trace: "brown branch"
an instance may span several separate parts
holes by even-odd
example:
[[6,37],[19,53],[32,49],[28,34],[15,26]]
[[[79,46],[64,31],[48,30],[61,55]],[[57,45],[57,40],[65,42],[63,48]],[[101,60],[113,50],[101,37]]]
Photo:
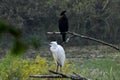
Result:
[[[77,75],[73,76],[71,74],[71,76],[61,73],[50,70],[48,71],[51,72],[51,73],[60,75],[65,78],[70,78],[72,80],[92,80],[90,79],[89,79],[82,77],[78,74],[74,72],[72,73]],[[78,77],[78,75],[79,75],[79,76]]]
[[[98,42],[98,43],[102,43],[103,44],[111,47],[119,51],[120,51],[120,49],[117,47],[109,43],[105,42],[101,40],[90,37],[79,34],[76,34],[78,33],[68,31],[67,33],[73,35],[71,36],[67,39],[67,43],[70,39],[71,38],[74,36],[76,36],[86,39]],[[47,32],[47,34],[60,34],[60,32]]]
[[73,74],[79,77],[82,77],[77,73],[73,72]]
[[[72,80],[91,80],[80,76],[72,76],[61,73],[52,71],[53,70],[49,70],[49,72],[53,73],[54,74],[56,75],[30,75],[29,78],[70,78]],[[75,73],[78,75],[80,74]]]
[[47,34],[60,34],[60,32],[47,32]]
[[119,51],[120,51],[120,49],[117,47],[111,44],[97,39],[90,37],[79,34],[72,32],[68,32],[69,34],[83,38],[90,40],[95,41],[99,43],[101,43],[105,45],[109,46]]
[[49,72],[52,72],[50,73],[61,75],[63,77],[67,78],[71,78],[71,77],[65,74],[52,71],[53,70],[49,70]]
[[31,75],[28,77],[33,78],[66,78],[68,77],[64,77],[60,75]]

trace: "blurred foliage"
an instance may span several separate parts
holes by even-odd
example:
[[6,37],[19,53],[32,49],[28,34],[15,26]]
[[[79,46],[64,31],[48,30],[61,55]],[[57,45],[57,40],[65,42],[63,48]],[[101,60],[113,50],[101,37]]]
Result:
[[[55,65],[54,63],[50,63],[49,65],[48,61],[44,58],[39,57],[41,56],[36,56],[36,59],[35,60],[25,59],[26,60],[19,58],[21,57],[15,57],[8,55],[4,58],[4,60],[0,62],[0,80],[27,80],[30,74],[31,75],[35,75],[39,74],[37,75],[44,74],[48,74],[48,70],[54,70],[56,66]],[[66,63],[65,66],[64,70],[63,70],[65,73],[69,71],[70,69],[70,64]],[[29,79],[32,80],[34,79]],[[45,80],[47,79],[42,79]]]
[[13,36],[15,37],[13,38],[19,38],[21,35],[21,31],[18,29],[9,24],[6,20],[0,20],[0,36],[1,34],[7,32],[5,33],[9,33]]
[[24,53],[28,47],[25,42],[21,42],[23,41],[21,40],[16,39],[14,42],[13,47],[11,50],[11,54],[18,55]]
[[[9,1],[7,0],[3,0],[1,1],[0,2],[0,18],[6,19],[12,24],[20,28],[24,31],[24,37],[28,37],[28,35],[32,35],[34,33],[38,34],[43,35],[48,31],[58,31],[58,20],[60,16],[59,15],[62,10],[67,10],[67,13],[66,13],[68,17],[70,26],[70,31],[73,31],[82,34],[97,38],[113,43],[119,43],[120,41],[120,36],[117,34],[120,34],[120,26],[119,28],[120,22],[119,24],[120,18],[120,0],[60,0],[62,1],[56,0],[33,0],[26,0],[28,1],[22,0],[13,0]],[[74,44],[79,43],[79,39],[77,38],[73,39],[78,41]],[[81,40],[81,43],[86,43],[86,41],[85,40]]]
[[26,48],[27,50],[27,45],[21,40],[22,34],[21,36],[22,33],[20,29],[18,29],[15,27],[11,25],[6,21],[4,20],[0,20],[0,35],[4,34],[2,33],[7,33],[12,34],[10,35],[14,37],[13,46],[13,48],[11,50],[11,54],[19,54],[25,52]]

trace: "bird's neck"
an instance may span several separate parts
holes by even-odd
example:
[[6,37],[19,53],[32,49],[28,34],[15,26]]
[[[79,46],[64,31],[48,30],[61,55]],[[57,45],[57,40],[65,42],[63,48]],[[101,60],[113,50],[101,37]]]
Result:
[[57,45],[55,45],[53,46],[51,47],[55,49],[57,48]]

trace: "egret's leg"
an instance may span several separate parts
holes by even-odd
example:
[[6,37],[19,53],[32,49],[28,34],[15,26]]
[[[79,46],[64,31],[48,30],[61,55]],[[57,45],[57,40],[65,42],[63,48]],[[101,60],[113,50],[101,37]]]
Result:
[[62,67],[60,67],[60,72],[63,72]]
[[56,72],[58,72],[59,65],[57,64]]

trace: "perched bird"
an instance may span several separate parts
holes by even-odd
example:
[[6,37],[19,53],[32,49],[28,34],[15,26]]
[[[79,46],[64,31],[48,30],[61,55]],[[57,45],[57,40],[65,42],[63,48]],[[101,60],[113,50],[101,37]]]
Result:
[[66,11],[62,11],[60,14],[61,18],[60,16],[59,23],[59,30],[61,33],[62,37],[62,41],[65,42],[66,42],[66,32],[67,32],[69,27],[68,23],[68,19],[65,13],[66,13]]
[[57,73],[60,66],[60,71],[62,71],[62,67],[63,68],[66,57],[65,56],[65,52],[62,46],[58,44],[57,43],[56,41],[52,41],[51,43],[50,41],[50,47],[51,45],[50,50],[51,51],[54,59],[56,63],[57,69],[56,67],[56,71]]

